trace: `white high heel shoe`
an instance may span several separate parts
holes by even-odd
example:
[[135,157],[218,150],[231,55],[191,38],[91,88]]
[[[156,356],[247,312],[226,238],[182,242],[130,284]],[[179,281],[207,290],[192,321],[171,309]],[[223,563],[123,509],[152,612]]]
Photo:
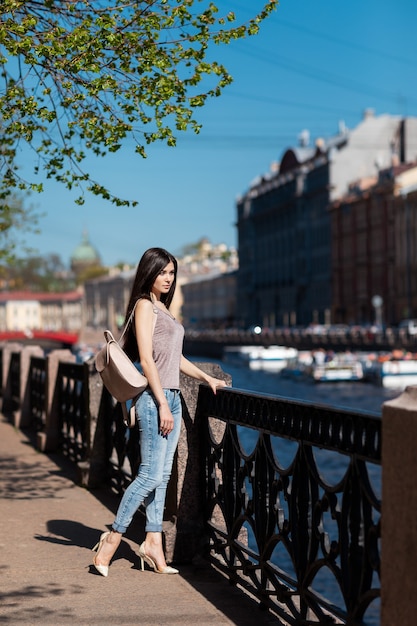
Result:
[[[95,560],[97,555],[93,558],[93,565],[95,568],[102,576],[107,577],[109,568],[108,566],[97,564]],[[92,549],[93,553],[94,551],[99,552],[100,549],[103,543],[110,534],[110,531],[105,531],[107,532],[102,533],[98,542]]]
[[170,575],[179,573],[179,570],[174,568],[170,566],[166,566],[162,569],[159,569],[155,561],[145,553],[144,548],[144,541],[139,548],[138,552],[141,562],[141,570],[144,571],[144,561],[152,568],[153,568],[156,573],[161,574],[168,574]]

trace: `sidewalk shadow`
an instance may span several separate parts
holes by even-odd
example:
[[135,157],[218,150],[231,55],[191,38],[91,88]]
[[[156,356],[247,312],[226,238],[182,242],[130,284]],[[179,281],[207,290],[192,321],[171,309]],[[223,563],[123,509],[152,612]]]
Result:
[[239,586],[230,583],[225,576],[206,560],[202,557],[196,557],[191,565],[181,567],[180,574],[193,589],[201,595],[234,624],[242,626],[288,626],[288,622],[282,622],[276,614],[262,609],[258,600],[251,596]]
[[[74,521],[63,519],[55,519],[46,521],[46,529],[48,534],[43,535],[39,534],[34,535],[34,539],[52,544],[56,544],[71,547],[75,546],[91,550],[93,546],[97,543],[103,530],[99,530]],[[113,559],[114,560],[124,559],[130,562],[134,569],[139,569],[139,558],[135,552],[127,542],[122,539],[121,543]],[[99,575],[92,566],[89,572]]]

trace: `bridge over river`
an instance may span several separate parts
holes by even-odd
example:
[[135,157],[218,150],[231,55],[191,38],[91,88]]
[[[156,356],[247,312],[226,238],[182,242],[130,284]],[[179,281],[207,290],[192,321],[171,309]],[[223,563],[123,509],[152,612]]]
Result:
[[255,346],[265,346],[278,345],[296,348],[300,350],[315,350],[321,348],[338,352],[349,350],[367,352],[401,350],[417,352],[417,336],[412,336],[401,330],[389,328],[383,331],[376,331],[360,327],[352,329],[331,328],[317,333],[311,328],[282,328],[263,330],[258,334],[249,330],[232,329],[218,330],[186,330],[184,349],[185,353],[191,356],[205,356],[215,358],[222,358],[225,347],[250,345]]

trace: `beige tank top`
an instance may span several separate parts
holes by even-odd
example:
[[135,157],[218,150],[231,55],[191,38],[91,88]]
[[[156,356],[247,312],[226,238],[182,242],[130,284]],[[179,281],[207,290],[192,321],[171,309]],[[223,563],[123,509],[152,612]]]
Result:
[[183,349],[184,327],[168,313],[154,306],[153,309],[157,316],[153,336],[153,356],[159,375],[162,388],[167,389],[179,389],[180,369],[180,363]]

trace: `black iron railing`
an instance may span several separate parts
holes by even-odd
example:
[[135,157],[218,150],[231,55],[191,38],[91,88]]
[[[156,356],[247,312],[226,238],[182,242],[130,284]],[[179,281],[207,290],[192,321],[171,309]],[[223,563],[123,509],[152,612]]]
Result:
[[105,457],[107,461],[107,476],[110,488],[121,495],[137,472],[140,460],[139,434],[137,423],[132,430],[125,427],[123,420],[123,416],[120,404],[116,402],[104,387],[99,412],[99,422],[103,425],[105,432],[104,440],[106,447]]
[[204,426],[206,469],[206,522],[210,543],[210,560],[234,583],[241,585],[260,600],[261,604],[292,624],[343,623],[349,624],[378,623],[380,588],[380,502],[381,420],[377,415],[351,412],[232,390],[220,391],[214,396],[207,387],[201,387],[196,414]]
[[30,361],[29,376],[30,402],[30,422],[38,433],[44,430],[46,423],[47,397],[46,396],[48,387],[47,382],[47,370],[45,357],[36,357],[32,356]]
[[62,450],[73,462],[85,461],[88,456],[90,445],[90,430],[88,368],[87,364],[78,364],[67,362],[59,362],[56,385],[58,392],[56,396],[59,406],[58,410],[61,441]]
[[[205,525],[208,538],[209,558],[233,583],[243,586],[266,608],[290,625],[337,623],[353,625],[379,623],[380,576],[381,458],[381,418],[375,414],[334,409],[304,402],[228,389],[213,395],[208,387],[200,385],[194,422],[202,427],[200,440],[203,452],[200,493],[205,504]],[[100,463],[113,488],[121,493],[135,474],[139,460],[139,434],[124,428],[120,410],[106,391],[102,393],[96,428],[92,425],[89,407],[89,370],[86,364],[60,362],[49,415],[56,415],[62,452],[75,462]],[[45,427],[43,414],[46,400],[41,389],[47,378],[42,361],[32,357],[30,377],[32,411],[38,431]],[[10,365],[10,374],[15,380],[20,372],[16,361]],[[90,439],[93,430],[95,439],[94,458]]]
[[7,411],[13,412],[19,408],[20,404],[21,380],[21,363],[20,352],[11,352],[10,360],[7,383],[6,384],[10,390],[9,399],[8,397],[9,402],[3,408]]

